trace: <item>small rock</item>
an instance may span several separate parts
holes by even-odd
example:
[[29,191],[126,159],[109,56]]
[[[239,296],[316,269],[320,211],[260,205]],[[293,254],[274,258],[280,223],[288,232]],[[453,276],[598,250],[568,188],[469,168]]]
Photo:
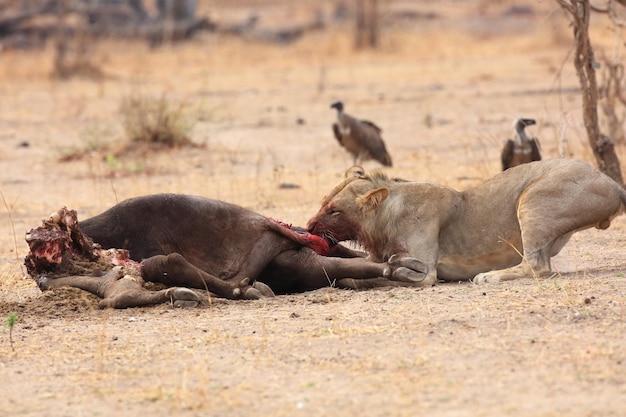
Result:
[[301,187],[297,184],[291,183],[280,183],[279,185],[279,189],[298,189]]

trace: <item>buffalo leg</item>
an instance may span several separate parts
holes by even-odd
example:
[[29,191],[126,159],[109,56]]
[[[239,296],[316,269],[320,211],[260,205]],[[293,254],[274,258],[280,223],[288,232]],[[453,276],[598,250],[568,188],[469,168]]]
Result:
[[42,291],[67,286],[81,289],[89,292],[102,298],[104,298],[108,288],[123,276],[120,266],[110,270],[109,272],[102,276],[68,276],[56,278],[50,278],[46,276],[43,276],[37,279],[37,284]]
[[92,293],[102,298],[99,304],[99,308],[125,308],[153,305],[171,301],[174,306],[185,307],[198,306],[199,298],[195,292],[186,288],[170,288],[158,291],[148,291],[143,286],[143,282],[140,278],[124,276],[120,267],[115,267],[102,276],[70,276],[51,279],[44,276],[37,281],[40,289],[45,290],[67,286],[78,288]]
[[359,290],[365,290],[386,287],[406,287],[408,283],[396,281],[392,281],[386,278],[370,278],[364,279],[344,278],[336,281],[336,288]]
[[[415,258],[405,257],[392,257],[389,262],[383,263],[374,262],[364,258],[341,258],[320,256],[308,248],[286,251],[276,257],[262,278],[271,287],[282,292],[306,289],[316,289],[335,284],[341,280],[347,279],[362,280],[387,278],[388,282],[395,281],[407,283],[419,283],[426,275],[427,271],[425,266]],[[378,280],[375,285],[373,280],[364,284],[368,287],[372,285],[380,287],[386,280]],[[341,281],[349,287],[352,281]]]
[[103,300],[99,304],[99,308],[123,308],[145,306],[170,302],[176,307],[196,307],[199,303],[200,298],[195,292],[187,288],[176,287],[155,291],[150,291],[138,285],[132,279],[122,278],[111,289]]
[[205,289],[222,297],[232,299],[242,298],[247,299],[258,299],[264,296],[272,296],[273,294],[271,290],[265,286],[259,285],[250,285],[250,281],[247,277],[235,282],[220,279],[206,272],[190,263],[181,255],[177,253],[173,253],[168,255],[157,255],[142,261],[142,275],[147,281],[163,283],[168,286],[181,286],[201,289]]

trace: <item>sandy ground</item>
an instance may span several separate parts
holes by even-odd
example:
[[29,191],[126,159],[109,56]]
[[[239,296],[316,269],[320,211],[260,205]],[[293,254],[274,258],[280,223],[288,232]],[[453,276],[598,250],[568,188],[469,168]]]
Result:
[[[206,34],[189,43],[154,50],[141,43],[109,41],[92,49],[92,61],[107,75],[103,79],[51,79],[52,50],[32,52],[3,51],[0,55],[0,192],[0,319],[17,312],[18,321],[11,334],[5,327],[0,334],[0,416],[96,416],[101,415],[210,416],[348,416],[623,416],[626,411],[626,264],[622,253],[626,239],[626,215],[605,231],[579,232],[554,261],[555,275],[548,279],[524,279],[499,285],[443,284],[423,291],[406,287],[357,293],[330,288],[260,301],[207,300],[199,309],[174,309],[168,305],[115,311],[97,309],[97,298],[74,289],[41,293],[30,278],[23,279],[24,233],[63,205],[77,210],[81,219],[89,217],[126,198],[154,192],[180,192],[227,200],[293,224],[304,224],[352,160],[336,143],[329,128],[335,114],[328,105],[341,98],[348,112],[379,123],[395,163],[390,175],[433,181],[463,190],[499,172],[499,151],[517,116],[534,117],[539,123],[528,130],[541,140],[544,158],[573,157],[593,163],[582,125],[577,79],[570,61],[571,44],[566,19],[548,2],[525,2],[535,9],[534,17],[504,18],[505,1],[479,12],[478,2],[412,2],[440,17],[386,26],[380,51],[353,52],[348,28],[342,25],[308,35],[292,45],[281,47]],[[125,140],[119,103],[128,96],[161,97],[183,109],[193,140],[204,147],[108,158],[103,146]],[[622,45],[601,20],[593,25],[599,50],[609,56],[624,54]],[[221,9],[221,15],[236,19],[246,9]],[[66,155],[88,150],[79,160],[59,162]],[[294,12],[281,2],[266,13]],[[304,2],[298,16],[307,17],[309,3]],[[298,184],[296,189],[279,188],[281,183]],[[626,160],[623,145],[617,145],[622,161]]]

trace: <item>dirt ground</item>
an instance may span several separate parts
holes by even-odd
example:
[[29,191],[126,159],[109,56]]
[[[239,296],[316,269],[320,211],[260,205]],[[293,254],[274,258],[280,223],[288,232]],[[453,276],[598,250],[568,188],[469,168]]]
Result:
[[[349,25],[337,24],[284,47],[207,33],[187,43],[153,49],[140,42],[109,41],[92,48],[90,58],[106,76],[100,79],[78,78],[62,81],[50,77],[54,51],[0,51],[0,192],[0,320],[15,311],[18,321],[12,331],[0,329],[0,416],[8,416],[294,416],[622,416],[626,414],[626,263],[623,250],[626,240],[626,216],[619,217],[607,231],[590,230],[578,233],[554,260],[554,277],[477,286],[466,282],[442,284],[425,290],[408,288],[355,292],[331,288],[259,301],[208,300],[198,309],[175,309],[169,305],[123,310],[97,310],[97,298],[73,288],[41,293],[21,265],[27,251],[23,234],[62,205],[78,210],[79,218],[87,218],[126,198],[159,191],[196,194],[233,202],[289,223],[301,225],[317,211],[321,198],[337,183],[352,160],[331,135],[332,101],[343,100],[348,112],[379,123],[394,163],[390,175],[432,181],[463,190],[499,172],[499,152],[517,117],[534,117],[539,123],[528,130],[541,141],[544,158],[571,157],[594,163],[584,132],[577,78],[571,62],[571,30],[555,2],[520,1],[535,10],[531,16],[505,14],[512,2],[391,2],[384,6],[386,15],[407,9],[435,12],[435,19],[399,19],[384,25],[380,50],[353,52]],[[205,146],[108,158],[103,146],[125,140],[119,103],[127,96],[162,97],[185,111],[194,141]],[[314,13],[313,3],[331,9],[332,2],[275,2],[260,11],[262,17],[305,19]],[[623,56],[623,43],[603,19],[597,16],[592,27],[597,56]],[[217,16],[232,19],[244,16],[255,2],[210,2]],[[84,151],[84,157],[61,163],[64,156]],[[618,155],[626,162],[625,145],[617,144]],[[299,188],[281,188],[286,182]]]

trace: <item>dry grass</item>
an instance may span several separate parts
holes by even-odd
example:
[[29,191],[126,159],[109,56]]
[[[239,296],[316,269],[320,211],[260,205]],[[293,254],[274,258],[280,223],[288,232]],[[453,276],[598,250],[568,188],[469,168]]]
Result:
[[[539,122],[531,132],[541,140],[545,157],[557,157],[564,129],[568,155],[593,162],[582,127],[576,77],[567,57],[569,30],[544,3],[532,4],[544,13],[528,31],[491,34],[473,26],[398,28],[385,33],[382,51],[353,52],[346,27],[313,34],[286,48],[243,42],[234,38],[208,36],[186,44],[151,51],[146,45],[109,41],[93,48],[91,60],[107,77],[97,80],[51,78],[53,50],[37,53],[3,52],[0,68],[0,114],[3,122],[0,185],[11,219],[0,214],[0,318],[15,310],[19,320],[13,331],[15,354],[10,351],[8,337],[0,333],[0,380],[5,382],[0,414],[15,415],[233,415],[312,415],[563,416],[621,416],[626,392],[624,346],[626,291],[622,251],[626,240],[626,217],[619,218],[608,231],[587,231],[575,236],[555,262],[555,277],[543,280],[529,279],[498,285],[445,284],[428,290],[398,289],[357,293],[328,289],[259,302],[215,301],[197,310],[174,310],[168,306],[120,311],[97,311],[95,299],[70,290],[41,295],[31,280],[22,280],[23,232],[65,204],[86,218],[125,198],[153,192],[181,192],[228,200],[294,224],[304,224],[350,162],[350,157],[337,146],[329,130],[333,115],[329,103],[342,98],[351,113],[380,123],[395,164],[389,175],[433,181],[459,188],[467,188],[499,171],[499,150],[517,116],[535,117]],[[127,97],[166,97],[167,104],[184,103],[194,124],[186,134],[205,148],[181,148],[113,161],[102,158],[99,151],[125,138],[118,105]],[[88,149],[93,156],[58,164],[58,157],[71,149]],[[442,2],[426,5],[456,16],[473,12]],[[600,41],[609,49],[616,38],[598,24]],[[281,181],[300,185],[295,191],[278,188]],[[29,148],[15,146],[22,141],[30,142]],[[19,246],[14,250],[13,226]]]
[[124,97],[120,105],[120,113],[123,127],[128,138],[133,142],[140,144],[163,146],[171,148],[192,144],[189,134],[193,126],[189,117],[185,112],[185,105],[171,103],[164,95],[159,98],[136,96]]

